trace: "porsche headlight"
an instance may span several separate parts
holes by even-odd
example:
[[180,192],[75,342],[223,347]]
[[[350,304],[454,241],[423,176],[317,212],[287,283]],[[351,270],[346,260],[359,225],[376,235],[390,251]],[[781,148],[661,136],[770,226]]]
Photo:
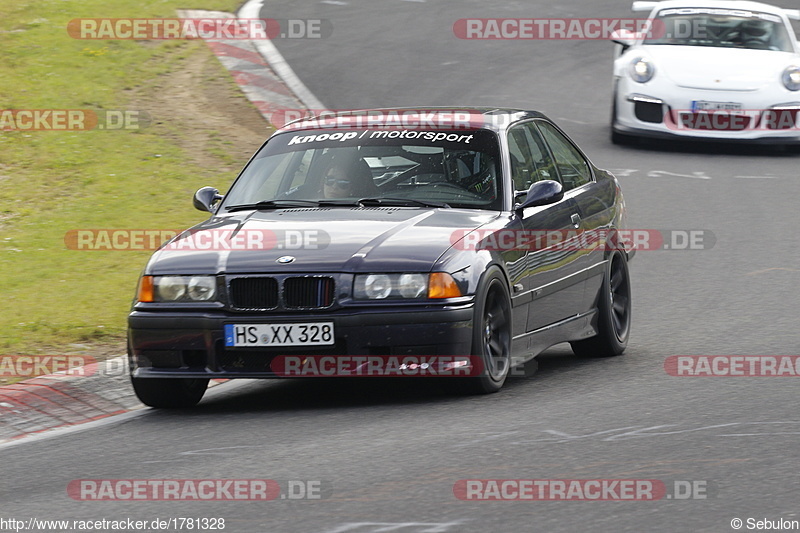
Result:
[[630,65],[630,74],[633,80],[639,83],[644,83],[650,81],[654,75],[655,71],[653,63],[648,59],[641,56],[634,58]]
[[790,66],[785,69],[782,76],[782,80],[785,87],[791,91],[796,91],[800,90],[800,67],[796,66]]
[[140,284],[140,290],[139,301],[146,302],[176,302],[209,301],[213,300],[216,294],[216,279],[212,276],[145,276]]
[[450,274],[438,272],[440,273],[416,273],[360,274],[355,277],[353,294],[355,299],[368,300],[399,299],[433,299],[459,297],[463,295]]

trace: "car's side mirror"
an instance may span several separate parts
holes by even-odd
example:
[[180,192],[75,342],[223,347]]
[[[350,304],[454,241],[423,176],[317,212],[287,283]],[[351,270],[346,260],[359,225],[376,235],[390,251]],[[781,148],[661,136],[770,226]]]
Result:
[[199,189],[194,195],[193,200],[193,204],[196,209],[203,211],[207,211],[211,213],[215,213],[215,204],[224,197],[218,193],[220,192],[215,188],[208,186]]
[[624,53],[635,43],[636,37],[635,33],[626,29],[619,29],[612,32],[611,37],[611,41],[619,45],[616,57],[618,57]]
[[523,203],[516,206],[514,210],[518,212],[526,208],[547,205],[555,203],[563,199],[564,193],[563,186],[559,182],[552,180],[541,180],[533,183],[528,190],[527,195]]
[[628,47],[634,44],[636,39],[636,33],[630,30],[622,28],[612,32],[610,39],[614,42],[623,46]]

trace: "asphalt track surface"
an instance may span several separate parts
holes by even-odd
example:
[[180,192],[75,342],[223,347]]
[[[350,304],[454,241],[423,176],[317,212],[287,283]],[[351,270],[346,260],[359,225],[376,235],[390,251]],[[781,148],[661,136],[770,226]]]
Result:
[[[303,82],[329,108],[407,105],[493,105],[539,109],[565,128],[599,166],[616,170],[624,189],[633,228],[710,230],[717,239],[712,249],[641,251],[631,264],[634,305],[632,338],[625,356],[604,360],[580,359],[561,346],[542,354],[535,376],[510,380],[499,394],[482,397],[451,397],[427,382],[326,381],[238,382],[214,388],[196,409],[183,412],[147,411],[71,433],[0,449],[3,475],[2,512],[6,517],[67,519],[110,518],[224,517],[229,532],[517,531],[732,531],[732,518],[749,519],[798,519],[800,416],[797,409],[797,378],[672,377],[664,371],[664,360],[671,355],[795,355],[800,353],[797,300],[800,265],[796,231],[800,154],[737,148],[651,145],[616,148],[608,140],[612,45],[604,41],[463,41],[452,36],[453,21],[466,17],[631,17],[627,1],[566,0],[553,5],[549,2],[354,0],[329,3],[268,0],[263,17],[328,19],[335,29],[330,39],[276,41],[276,45]],[[210,479],[320,480],[324,499],[259,502],[78,502],[68,496],[66,486],[74,479]],[[625,502],[579,501],[471,502],[455,498],[453,484],[463,479],[657,479],[672,488],[676,480],[704,483],[707,498]]]

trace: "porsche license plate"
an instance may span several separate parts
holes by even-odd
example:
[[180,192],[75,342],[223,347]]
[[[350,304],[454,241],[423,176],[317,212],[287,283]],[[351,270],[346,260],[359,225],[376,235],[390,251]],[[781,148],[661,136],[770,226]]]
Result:
[[723,102],[701,101],[692,101],[692,111],[719,111],[742,110],[742,104],[734,102]]
[[314,322],[312,323],[245,324],[228,324],[224,325],[225,346],[231,347],[298,346],[334,345],[334,326],[332,322]]

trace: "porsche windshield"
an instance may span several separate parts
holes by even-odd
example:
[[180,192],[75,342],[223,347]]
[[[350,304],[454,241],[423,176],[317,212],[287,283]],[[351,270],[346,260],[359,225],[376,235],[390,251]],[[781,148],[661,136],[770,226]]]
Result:
[[656,17],[650,37],[644,39],[644,44],[653,45],[675,45],[754,49],[793,52],[790,36],[781,18],[776,15],[737,9],[707,8],[673,8],[660,11]]
[[309,205],[357,205],[442,206],[498,210],[502,207],[499,148],[496,134],[486,130],[446,130],[438,131],[377,129],[373,130],[346,130],[318,129],[286,132],[272,137],[251,161],[226,196],[222,206],[223,212],[249,208],[274,208]]

